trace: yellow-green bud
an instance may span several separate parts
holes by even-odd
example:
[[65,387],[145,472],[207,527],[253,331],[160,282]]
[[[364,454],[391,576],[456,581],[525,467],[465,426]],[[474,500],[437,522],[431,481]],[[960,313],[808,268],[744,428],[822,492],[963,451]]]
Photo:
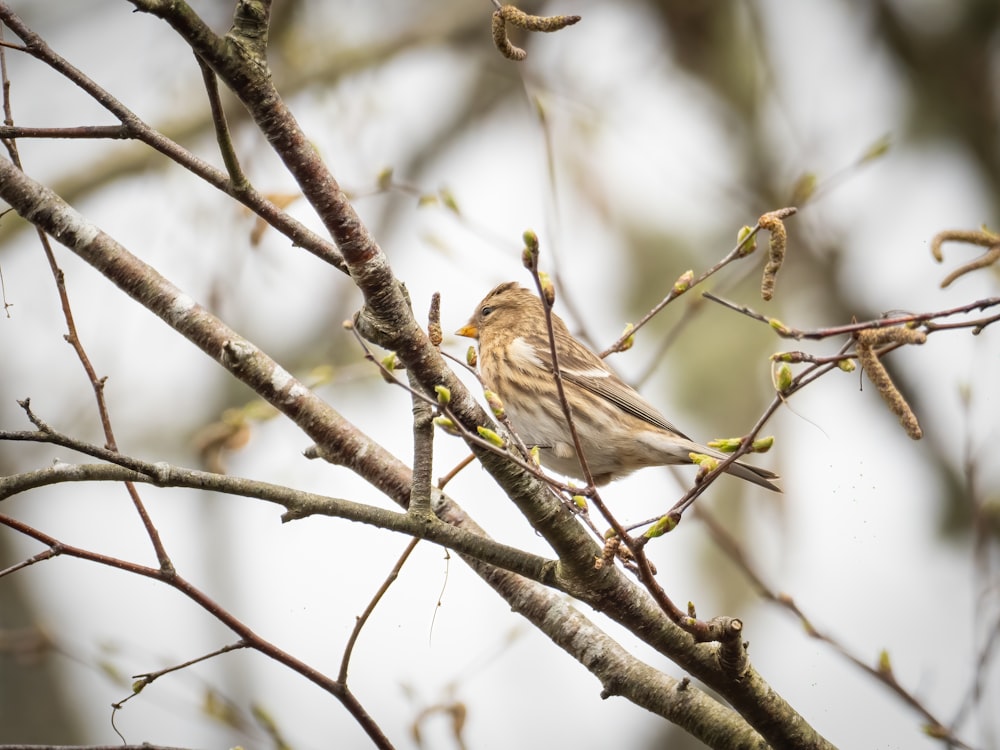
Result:
[[505,445],[504,440],[495,431],[483,426],[477,426],[477,432],[482,438],[496,447],[501,448]]
[[739,256],[744,257],[753,253],[756,249],[756,234],[752,234],[754,228],[744,225],[738,232],[737,238],[739,250]]
[[572,498],[573,503],[582,510],[587,510],[588,506],[587,501],[585,497],[581,495],[574,495]]
[[878,670],[880,674],[887,675],[891,675],[893,670],[891,664],[890,657],[887,649],[882,649],[879,654],[878,665]]
[[771,318],[768,322],[771,328],[778,332],[782,336],[790,335],[790,329],[785,326],[781,321],[775,318]]
[[791,369],[787,364],[783,363],[777,368],[775,380],[775,385],[778,392],[783,393],[787,392],[791,386],[793,378]]
[[483,392],[487,402],[496,418],[502,420],[505,416],[505,411],[503,403],[499,396],[494,392],[488,389]]
[[469,366],[473,368],[477,366],[478,358],[476,347],[474,345],[470,345],[467,350],[466,355],[466,361]]
[[677,525],[676,520],[668,514],[659,519],[647,529],[644,535],[647,538],[656,538],[672,531]]
[[523,234],[523,239],[525,246],[522,251],[522,262],[525,268],[530,269],[536,268],[539,254],[539,243],[537,235],[531,230],[526,230]]
[[752,444],[751,451],[757,453],[764,453],[769,451],[773,447],[774,441],[774,436],[767,436],[753,441]]
[[621,336],[626,336],[622,343],[618,349],[619,352],[623,352],[631,349],[634,345],[635,340],[633,335],[630,334],[634,329],[634,325],[630,322],[625,325]]
[[693,452],[688,455],[692,463],[698,466],[706,473],[715,469],[719,464],[719,460],[715,457],[700,453]]
[[538,277],[543,297],[548,307],[552,307],[555,302],[556,293],[554,285],[548,273],[543,272],[539,272]]
[[716,439],[708,442],[707,446],[725,453],[731,453],[736,451],[742,443],[742,440],[738,438],[728,438],[724,439]]
[[529,454],[532,462],[537,466],[541,466],[540,455],[540,450],[539,446],[535,445],[530,449]]
[[451,396],[450,389],[443,385],[436,385],[434,389],[437,395],[438,404],[445,405],[450,403]]
[[838,368],[845,372],[850,373],[856,371],[856,363],[853,359],[849,358],[838,360],[837,364]]
[[673,286],[673,292],[676,296],[687,291],[694,279],[694,275],[692,270],[687,270],[676,280]]
[[455,424],[449,417],[440,416],[433,419],[434,424],[449,434],[454,435],[459,435],[461,434]]
[[392,186],[393,169],[390,165],[382,169],[378,174],[376,178],[376,186],[379,191],[386,191]]

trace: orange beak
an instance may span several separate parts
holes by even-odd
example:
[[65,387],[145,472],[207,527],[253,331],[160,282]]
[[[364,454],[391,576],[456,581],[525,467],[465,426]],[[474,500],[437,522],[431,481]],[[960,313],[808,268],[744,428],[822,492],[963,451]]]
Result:
[[473,323],[469,323],[455,331],[455,335],[477,339],[479,334],[478,328]]

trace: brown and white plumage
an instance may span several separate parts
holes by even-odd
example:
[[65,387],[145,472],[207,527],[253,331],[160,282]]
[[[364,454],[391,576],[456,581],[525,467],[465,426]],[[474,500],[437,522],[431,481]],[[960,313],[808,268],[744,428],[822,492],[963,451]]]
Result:
[[[549,339],[541,300],[531,292],[511,281],[496,286],[481,302],[467,324],[455,333],[479,340],[479,372],[485,386],[498,394],[514,428],[527,446],[539,445],[542,464],[565,476],[582,477],[582,471],[560,403],[554,379]],[[631,387],[619,378],[598,356],[573,337],[562,320],[553,313],[552,322],[560,371],[582,448],[595,482],[600,485],[647,466],[690,463],[689,453],[703,453],[723,459],[724,455],[689,439]],[[773,472],[736,461],[726,469],[730,474],[775,491],[781,490],[769,480],[777,478]]]

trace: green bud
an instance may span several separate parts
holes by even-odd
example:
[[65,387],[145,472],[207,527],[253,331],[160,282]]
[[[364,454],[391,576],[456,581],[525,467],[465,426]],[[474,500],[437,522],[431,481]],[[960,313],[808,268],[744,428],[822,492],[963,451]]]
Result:
[[891,675],[893,671],[892,668],[889,654],[887,649],[882,649],[879,654],[878,663],[878,672],[883,675]]
[[694,275],[692,270],[687,270],[676,280],[673,286],[673,292],[676,296],[687,291],[694,279]]
[[849,358],[838,360],[837,364],[838,368],[845,372],[850,373],[856,371],[856,363],[853,359]]
[[440,416],[433,419],[433,423],[447,433],[456,436],[461,434],[455,424],[449,417]]
[[672,531],[677,525],[676,520],[668,514],[659,519],[646,530],[643,537],[650,538],[656,538]]
[[436,385],[434,389],[437,395],[438,404],[445,405],[450,403],[451,396],[450,389],[443,385]]
[[780,334],[785,336],[790,335],[791,331],[779,320],[775,318],[771,318],[768,322],[770,326]]
[[626,336],[626,337],[621,345],[618,349],[619,352],[623,352],[632,348],[635,342],[634,337],[631,333],[635,326],[630,322],[625,325],[621,336]]
[[555,302],[556,293],[554,285],[550,278],[549,274],[544,272],[539,272],[538,275],[540,285],[543,297],[548,307],[552,307]]
[[585,497],[581,495],[574,495],[572,498],[573,503],[580,509],[586,511],[588,507],[587,501]]
[[777,392],[784,393],[788,391],[792,384],[792,372],[788,364],[782,363],[778,368],[776,373],[775,382]]
[[774,441],[774,436],[767,436],[753,441],[751,447],[752,452],[759,453],[764,453],[769,451],[773,447]]
[[523,234],[523,239],[525,246],[522,251],[522,262],[525,268],[530,270],[537,267],[539,251],[539,243],[537,235],[531,230],[526,230]]
[[495,431],[483,426],[477,426],[477,432],[482,438],[496,447],[501,448],[505,445],[504,441]]
[[378,174],[376,178],[376,186],[379,191],[386,191],[392,186],[393,169],[390,165],[382,169]]
[[724,439],[718,439],[707,442],[707,446],[725,453],[731,453],[736,451],[742,443],[742,440],[738,438],[728,438]]
[[794,354],[790,352],[779,352],[772,354],[770,358],[772,362],[793,362],[796,358]]
[[383,367],[390,372],[394,372],[399,364],[399,360],[394,353],[389,353],[380,361]]
[[537,466],[541,466],[540,457],[540,450],[539,446],[535,445],[530,449],[529,454],[532,462]]
[[505,411],[503,403],[499,396],[494,392],[488,389],[483,392],[487,402],[496,418],[502,420],[505,416]]
[[715,469],[719,465],[719,460],[715,457],[700,453],[693,452],[688,455],[692,463],[700,467],[701,470],[706,473]]
[[744,257],[753,253],[756,249],[756,234],[753,233],[753,228],[745,225],[738,232],[737,238],[740,257]]
[[523,241],[527,249],[536,254],[539,252],[539,241],[536,233],[532,230],[526,230],[523,234]]

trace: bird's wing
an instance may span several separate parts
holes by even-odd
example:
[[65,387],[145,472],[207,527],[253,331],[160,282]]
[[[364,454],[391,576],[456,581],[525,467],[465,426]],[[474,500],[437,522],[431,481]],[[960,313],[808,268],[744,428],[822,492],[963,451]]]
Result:
[[[684,439],[691,440],[672,424],[634,389],[619,378],[598,356],[582,346],[560,347],[559,354],[560,373],[565,381],[608,400],[624,411],[652,425],[670,432]],[[534,351],[543,356],[545,368],[552,371],[548,340],[531,341]]]

